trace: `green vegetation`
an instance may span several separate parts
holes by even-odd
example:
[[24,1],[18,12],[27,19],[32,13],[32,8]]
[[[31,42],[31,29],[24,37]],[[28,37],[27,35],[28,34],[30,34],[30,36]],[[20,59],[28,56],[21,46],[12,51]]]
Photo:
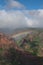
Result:
[[[14,46],[13,47],[11,46],[11,47],[7,48],[4,49],[4,48],[0,48],[0,65],[29,65],[29,63],[33,63],[33,65],[35,65],[35,62],[32,62],[32,60],[34,61],[33,58],[37,58],[38,57],[39,58],[39,56],[43,56],[43,31],[34,31],[34,32],[32,32],[31,34],[27,34],[27,36],[24,37],[25,37],[16,41],[19,48],[19,50],[15,48]],[[39,62],[42,63],[43,58],[42,60],[38,59],[37,61]],[[23,51],[20,51],[20,49],[23,49]],[[36,65],[40,65],[36,62],[37,64]],[[29,53],[29,56],[28,56],[28,53]],[[42,65],[42,64],[39,64]],[[15,44],[14,44],[15,45]],[[10,46],[10,45],[9,46]],[[24,51],[24,52],[23,51]],[[34,57],[33,57],[34,56]],[[31,59],[32,59],[32,60]],[[36,61],[36,60],[35,60]],[[41,62],[40,61],[41,61]],[[31,65],[31,64],[30,64]]]
[[[18,60],[19,55],[17,54],[17,51],[13,47],[12,48],[10,47],[8,50],[6,50],[6,52],[5,52],[5,50],[4,50],[4,54],[2,55],[2,54],[0,54],[0,65],[20,65],[20,62]],[[7,52],[7,53],[6,52]]]
[[40,31],[32,31],[32,33],[31,34],[27,34],[27,36],[17,41],[17,45],[22,48],[26,51],[30,52],[34,55],[43,56],[43,50],[42,52],[43,44],[43,31],[39,30]]

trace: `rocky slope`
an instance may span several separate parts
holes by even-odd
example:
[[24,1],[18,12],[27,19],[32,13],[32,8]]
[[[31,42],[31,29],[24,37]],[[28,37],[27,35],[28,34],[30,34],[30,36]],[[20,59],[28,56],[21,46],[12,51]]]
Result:
[[2,33],[0,33],[0,48],[8,48],[13,46],[16,47],[16,44],[14,40],[7,35],[6,35]]

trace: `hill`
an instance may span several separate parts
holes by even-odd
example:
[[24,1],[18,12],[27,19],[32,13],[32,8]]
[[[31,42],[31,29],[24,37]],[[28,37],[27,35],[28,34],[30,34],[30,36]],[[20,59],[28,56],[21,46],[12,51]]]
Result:
[[14,41],[10,36],[9,38],[9,36],[2,33],[0,33],[0,65],[4,65],[2,64],[7,65],[7,64],[10,65],[15,65],[13,64],[20,65],[43,65],[43,57],[41,57],[34,55],[33,54],[29,52],[24,50],[16,45],[15,39]]
[[[17,38],[19,38],[18,40],[16,40],[17,41],[18,46],[19,46],[25,50],[27,51],[33,52],[33,50],[35,48],[35,49],[38,48],[38,53],[37,54],[38,56],[43,56],[43,31],[42,30],[31,30],[31,31],[28,31],[28,34],[25,34],[25,36],[22,36],[22,38],[20,36],[22,35],[19,36]],[[35,46],[35,47],[31,48],[31,46]],[[14,35],[17,36],[17,35]],[[30,33],[29,33],[30,32]],[[24,33],[23,34],[24,34]],[[14,36],[13,37],[14,37]],[[20,38],[19,38],[20,37]],[[35,45],[36,45],[36,46]],[[36,47],[36,48],[35,47]]]

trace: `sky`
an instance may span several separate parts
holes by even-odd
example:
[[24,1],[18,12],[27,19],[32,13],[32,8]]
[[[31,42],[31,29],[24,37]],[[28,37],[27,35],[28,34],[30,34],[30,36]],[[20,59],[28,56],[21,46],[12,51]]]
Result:
[[29,27],[33,27],[40,28],[38,27],[43,28],[43,0],[0,0],[0,28],[16,28]]

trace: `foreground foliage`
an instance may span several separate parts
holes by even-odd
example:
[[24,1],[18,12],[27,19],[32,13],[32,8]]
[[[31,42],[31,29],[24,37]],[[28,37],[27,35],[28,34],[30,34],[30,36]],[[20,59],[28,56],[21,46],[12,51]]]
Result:
[[23,51],[25,52],[17,50],[16,49],[12,47],[12,48],[7,49],[3,54],[4,55],[0,54],[0,65],[43,65],[43,57],[39,57],[34,55],[34,56],[30,53]]

